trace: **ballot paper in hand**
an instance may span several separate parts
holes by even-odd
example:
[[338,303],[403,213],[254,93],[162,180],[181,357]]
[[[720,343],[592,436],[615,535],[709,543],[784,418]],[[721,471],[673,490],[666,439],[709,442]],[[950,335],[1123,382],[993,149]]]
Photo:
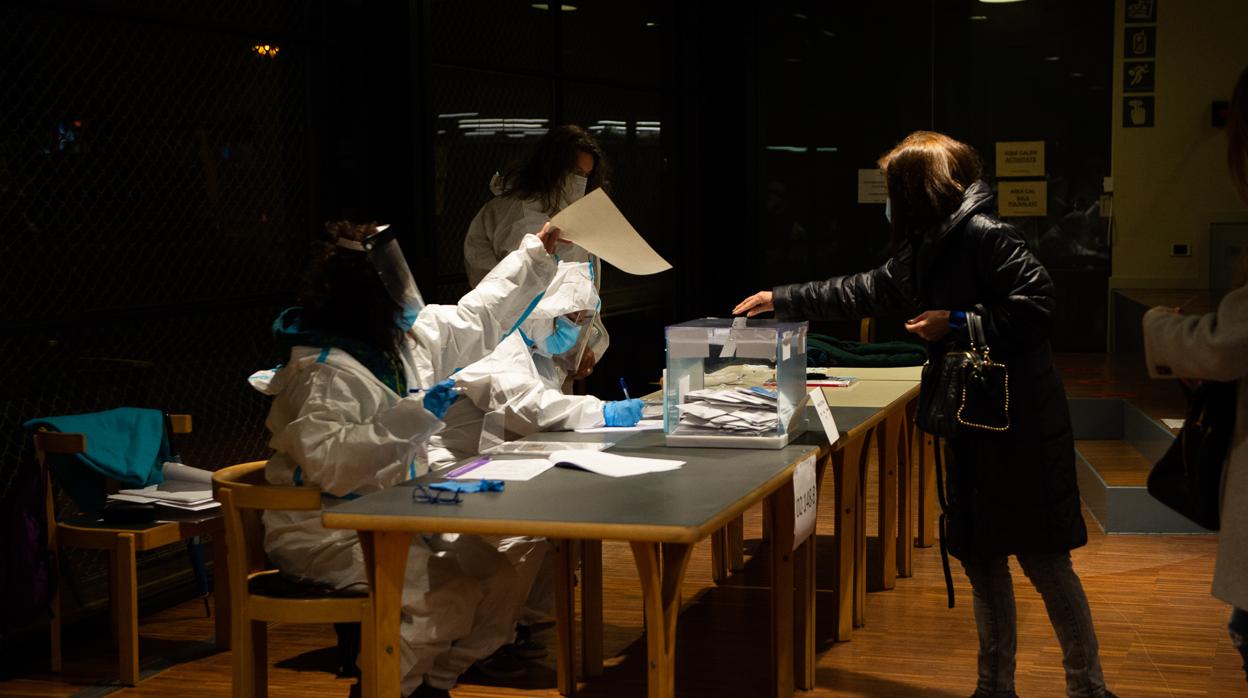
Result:
[[683,467],[684,461],[641,457],[622,456],[617,454],[590,450],[573,450],[553,454],[548,458],[559,467],[581,469],[598,474],[613,477],[624,477],[648,473],[669,471]]
[[640,235],[626,219],[602,189],[596,189],[561,211],[551,219],[551,223],[559,228],[561,237],[579,246],[625,272],[636,275],[650,275],[670,269],[671,265],[658,254]]

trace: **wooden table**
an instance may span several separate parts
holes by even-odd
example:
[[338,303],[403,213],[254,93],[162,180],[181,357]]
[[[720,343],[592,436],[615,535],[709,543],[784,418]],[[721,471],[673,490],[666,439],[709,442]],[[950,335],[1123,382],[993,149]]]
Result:
[[[378,645],[373,666],[360,667],[378,678],[371,684],[387,696],[396,693],[400,678],[399,623],[405,565],[411,538],[417,533],[453,533],[550,537],[556,552],[556,597],[558,680],[560,691],[567,696],[576,692],[572,624],[574,608],[571,585],[573,563],[569,548],[572,540],[625,540],[631,544],[641,583],[647,632],[649,696],[675,695],[675,637],[681,584],[693,546],[760,501],[767,501],[773,538],[771,542],[771,651],[772,696],[792,695],[795,671],[813,677],[813,643],[794,652],[796,632],[793,617],[814,618],[803,604],[814,595],[794,594],[794,558],[812,559],[813,536],[793,553],[793,474],[798,464],[819,452],[813,445],[792,445],[776,451],[663,447],[661,433],[649,432],[632,435],[612,446],[612,451],[627,455],[678,458],[687,462],[680,470],[623,478],[609,478],[577,470],[554,468],[527,482],[507,482],[506,492],[465,495],[463,504],[453,506],[413,503],[409,484],[384,490],[327,510],[322,517],[325,527],[359,530],[374,596],[374,620]],[[611,438],[608,434],[543,434],[540,438],[592,442]]]
[[858,407],[878,410],[874,418],[843,435],[844,445],[840,447],[841,457],[848,464],[857,464],[859,472],[858,486],[855,490],[853,616],[855,626],[865,623],[865,598],[867,573],[865,523],[865,489],[867,458],[867,428],[873,429],[876,441],[879,488],[878,526],[881,552],[874,583],[884,589],[893,589],[899,569],[903,577],[912,574],[912,517],[911,459],[906,444],[909,419],[908,407],[918,398],[918,383],[900,380],[861,380],[847,388],[822,388],[829,405],[835,407]]

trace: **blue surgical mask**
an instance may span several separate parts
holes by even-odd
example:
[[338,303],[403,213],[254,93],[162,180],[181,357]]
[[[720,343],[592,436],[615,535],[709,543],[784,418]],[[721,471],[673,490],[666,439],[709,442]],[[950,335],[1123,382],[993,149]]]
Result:
[[543,340],[543,345],[547,353],[552,356],[560,355],[575,347],[579,337],[581,329],[579,325],[570,321],[564,316],[560,316],[555,319],[555,329],[553,333]]
[[892,220],[891,213],[891,198],[886,198],[884,213],[887,221],[891,224]]

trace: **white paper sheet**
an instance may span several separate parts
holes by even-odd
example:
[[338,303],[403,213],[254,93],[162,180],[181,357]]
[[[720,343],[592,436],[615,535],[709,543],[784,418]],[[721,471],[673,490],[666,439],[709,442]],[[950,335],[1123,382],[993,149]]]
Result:
[[554,462],[544,458],[528,458],[524,459],[494,459],[487,463],[462,474],[452,479],[492,479],[508,481],[525,481],[530,480],[554,466]]
[[617,454],[588,450],[582,451],[567,451],[551,455],[550,460],[556,464],[575,467],[595,473],[612,477],[624,477],[655,472],[663,472],[678,469],[683,466],[685,461],[623,456]]
[[600,427],[576,429],[576,433],[621,433],[658,430],[663,428],[663,419],[643,419],[634,426],[630,427]]
[[486,454],[541,454],[572,450],[604,450],[611,444],[605,443],[563,442],[545,441],[510,441],[501,443],[482,452]]
[[1161,420],[1164,425],[1171,429],[1181,429],[1184,425],[1185,419],[1180,418],[1178,419],[1169,418]]
[[207,485],[211,488],[212,476],[212,472],[202,469],[175,462],[164,462],[162,469],[163,476],[167,480],[178,480],[201,483]]
[[563,237],[625,272],[636,275],[650,275],[670,269],[671,265],[649,246],[622,214],[602,189],[596,189],[561,211],[551,219],[551,223],[560,228]]

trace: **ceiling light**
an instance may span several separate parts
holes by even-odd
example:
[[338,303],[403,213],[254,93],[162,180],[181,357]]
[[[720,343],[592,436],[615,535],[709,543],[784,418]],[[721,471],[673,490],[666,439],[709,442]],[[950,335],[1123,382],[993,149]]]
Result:
[[972,21],[984,21],[988,19],[988,17],[984,15],[971,15],[968,19]]
[[1060,56],[1054,55],[1043,57],[1043,61],[1050,62],[1057,62],[1061,60]]

